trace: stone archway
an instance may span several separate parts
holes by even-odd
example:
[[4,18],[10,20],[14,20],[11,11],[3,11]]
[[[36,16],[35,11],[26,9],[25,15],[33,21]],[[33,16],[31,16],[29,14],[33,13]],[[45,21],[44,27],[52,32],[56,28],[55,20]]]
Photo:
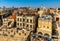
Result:
[[50,38],[49,34],[45,33],[47,34],[44,34],[43,40],[46,41],[48,41],[49,36]]
[[43,33],[42,32],[38,32],[38,35],[43,35]]
[[38,37],[42,38],[43,34],[42,32],[38,32]]
[[44,37],[50,37],[49,34],[45,33],[47,34],[44,34]]

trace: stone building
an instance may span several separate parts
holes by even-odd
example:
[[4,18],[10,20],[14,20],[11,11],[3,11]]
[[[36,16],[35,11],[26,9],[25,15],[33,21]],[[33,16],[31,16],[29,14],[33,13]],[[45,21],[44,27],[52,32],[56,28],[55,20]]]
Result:
[[49,15],[42,15],[42,16],[38,18],[38,25],[37,32],[37,36],[41,38],[40,39],[42,38],[43,40],[43,37],[52,38],[52,17]]
[[35,30],[37,21],[35,20],[37,20],[37,16],[34,14],[25,14],[25,15],[21,13],[18,13],[16,17],[16,24],[17,28],[23,29],[24,27],[24,29],[32,31]]

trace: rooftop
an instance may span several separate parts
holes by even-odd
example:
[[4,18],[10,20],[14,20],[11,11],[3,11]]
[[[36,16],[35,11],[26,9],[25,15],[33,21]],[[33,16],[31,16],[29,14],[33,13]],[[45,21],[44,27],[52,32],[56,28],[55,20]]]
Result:
[[48,21],[52,20],[52,17],[49,15],[43,15],[38,19],[45,20],[50,20]]

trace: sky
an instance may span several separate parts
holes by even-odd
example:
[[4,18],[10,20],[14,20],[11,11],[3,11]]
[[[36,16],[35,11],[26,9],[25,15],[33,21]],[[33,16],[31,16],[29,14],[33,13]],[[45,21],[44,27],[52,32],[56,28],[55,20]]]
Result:
[[60,7],[60,0],[0,0],[0,7],[4,7],[2,6],[9,7],[14,7],[12,6],[17,7],[29,7],[38,8],[42,6],[48,8],[55,8]]

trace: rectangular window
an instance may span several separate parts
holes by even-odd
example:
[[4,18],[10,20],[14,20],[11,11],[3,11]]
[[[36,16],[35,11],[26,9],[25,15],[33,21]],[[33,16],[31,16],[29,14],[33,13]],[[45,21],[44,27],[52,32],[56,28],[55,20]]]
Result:
[[28,22],[29,22],[28,18],[27,21]]
[[22,18],[20,18],[21,23],[22,22]]
[[47,28],[49,28],[48,25]]
[[32,25],[29,26],[32,28]]
[[23,19],[23,23],[25,20],[26,19]]
[[32,19],[30,19],[30,23],[32,23]]
[[17,21],[19,21],[19,18],[17,18]]
[[56,21],[59,21],[59,18],[56,18]]
[[8,23],[8,27],[10,25],[12,21],[9,21]]
[[16,24],[19,25],[19,23]]
[[28,23],[27,26],[25,27],[28,27]]

